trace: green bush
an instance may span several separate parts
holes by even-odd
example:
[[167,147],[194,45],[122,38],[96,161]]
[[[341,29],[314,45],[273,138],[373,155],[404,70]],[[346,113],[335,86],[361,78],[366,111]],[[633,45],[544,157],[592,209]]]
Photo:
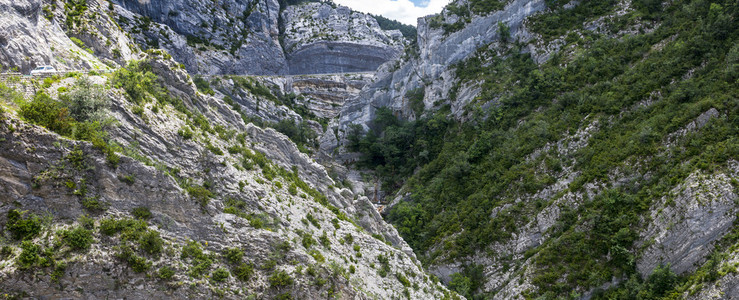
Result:
[[204,252],[200,243],[193,241],[189,242],[184,246],[181,255],[181,259],[189,259],[192,266],[190,269],[189,275],[194,278],[198,278],[206,274],[210,268],[213,262],[211,258],[206,254]]
[[6,245],[1,247],[0,250],[0,261],[5,260],[9,257],[13,255],[14,251],[13,250],[10,246]]
[[243,250],[236,248],[227,248],[224,253],[224,259],[231,264],[237,265],[237,264],[241,263],[243,258],[244,254]]
[[10,232],[13,239],[20,240],[25,240],[32,239],[40,233],[42,228],[42,220],[36,215],[28,212],[26,217],[22,216],[27,213],[14,209],[7,212],[7,222],[4,227]]
[[151,218],[152,215],[148,207],[142,207],[144,206],[140,207],[137,207],[132,210],[132,214],[135,218],[143,220],[147,220]]
[[211,87],[209,82],[200,76],[195,76],[193,80],[193,81],[196,86],[198,90],[204,94],[211,95],[215,95],[215,93]]
[[251,264],[244,263],[242,262],[241,264],[233,266],[231,270],[234,276],[235,277],[240,280],[245,282],[249,280],[254,274],[254,266]]
[[191,197],[196,201],[203,207],[207,206],[209,199],[214,196],[211,191],[202,186],[197,185],[193,185],[186,188],[186,190]]
[[157,82],[157,76],[151,72],[151,68],[150,65],[144,62],[136,61],[132,61],[124,68],[119,69],[113,74],[112,82],[115,87],[124,89],[130,101],[136,104],[142,104],[148,102],[149,97],[153,96],[156,97],[163,93],[162,89]]
[[110,106],[110,100],[107,96],[103,87],[92,83],[87,77],[80,77],[74,84],[67,93],[61,94],[59,97],[60,101],[68,108],[70,116],[76,120],[82,122],[100,122],[102,125],[108,122],[107,112]]
[[21,244],[22,253],[18,256],[17,261],[20,269],[27,269],[36,265],[40,258],[40,254],[41,250],[39,246],[30,241],[23,241]]
[[151,255],[159,255],[163,249],[163,240],[160,236],[159,232],[153,230],[149,230],[143,233],[139,239],[139,245],[142,250]]
[[293,284],[293,279],[287,272],[283,270],[279,270],[268,277],[268,281],[269,281],[271,286],[274,287],[280,287],[287,286]]
[[226,280],[230,275],[230,274],[226,269],[222,268],[217,268],[212,274],[212,279],[217,282],[222,282]]
[[405,287],[410,287],[410,282],[404,275],[400,273],[395,273],[396,277],[401,284]]
[[314,239],[310,233],[303,233],[301,243],[306,249],[311,247],[311,246],[316,244],[316,240]]
[[189,126],[184,126],[178,131],[178,135],[179,135],[185,140],[189,140],[193,137],[193,133]]
[[44,127],[59,134],[67,136],[71,135],[74,126],[76,122],[70,115],[69,109],[62,103],[54,100],[45,93],[37,93],[34,97],[32,101],[24,103],[20,106],[19,115],[26,120],[33,123]]
[[127,262],[128,264],[135,272],[140,273],[145,272],[151,268],[152,264],[146,258],[136,255],[135,251],[128,245],[125,244],[121,246],[116,254],[117,257]]
[[175,271],[171,268],[167,266],[163,266],[158,270],[157,275],[160,279],[167,280],[171,279],[175,274]]
[[68,231],[65,231],[62,235],[64,240],[72,249],[77,250],[88,250],[93,242],[92,232],[91,231],[80,226]]

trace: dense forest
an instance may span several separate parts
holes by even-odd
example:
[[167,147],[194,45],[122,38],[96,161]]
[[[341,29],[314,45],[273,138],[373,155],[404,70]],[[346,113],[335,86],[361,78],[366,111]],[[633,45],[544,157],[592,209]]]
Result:
[[[471,120],[463,123],[448,120],[449,107],[426,113],[415,121],[398,120],[388,109],[380,109],[369,134],[353,127],[349,133],[349,149],[365,154],[358,165],[375,170],[389,190],[410,192],[410,199],[393,207],[387,216],[425,264],[455,261],[465,264],[464,271],[454,275],[450,286],[471,299],[485,298],[478,288],[484,283],[481,268],[465,260],[509,239],[536,214],[568,192],[583,192],[588,184],[610,182],[617,172],[624,181],[617,185],[607,184],[604,190],[575,208],[564,206],[562,216],[548,233],[550,239],[526,252],[525,258],[534,257],[534,292],[525,296],[554,298],[571,296],[572,291],[594,288],[614,278],[627,278],[619,288],[597,293],[595,298],[624,299],[652,299],[680,295],[688,282],[706,270],[678,277],[663,265],[648,278],[640,278],[635,269],[635,243],[650,205],[698,169],[708,173],[725,168],[728,160],[739,157],[739,51],[736,1],[678,0],[663,7],[660,1],[634,0],[634,10],[606,24],[607,32],[582,31],[582,23],[613,12],[620,1],[585,1],[570,10],[563,5],[570,1],[546,0],[552,11],[530,17],[528,27],[546,41],[563,36],[568,53],[558,52],[545,62],[537,65],[522,43],[512,40],[501,46],[481,47],[476,55],[454,66],[459,81],[448,101],[455,101],[455,91],[463,83],[481,81],[482,92],[468,108]],[[548,200],[517,201],[553,185],[563,174],[575,174],[568,186]],[[720,113],[704,126],[677,138],[674,133],[712,108]],[[581,133],[588,133],[586,145],[580,148],[556,143]],[[719,251],[737,242],[739,235],[731,234],[716,246]],[[504,257],[495,258],[512,265],[520,262]],[[646,30],[636,24],[648,24],[655,30]],[[493,105],[482,105],[494,98]]]

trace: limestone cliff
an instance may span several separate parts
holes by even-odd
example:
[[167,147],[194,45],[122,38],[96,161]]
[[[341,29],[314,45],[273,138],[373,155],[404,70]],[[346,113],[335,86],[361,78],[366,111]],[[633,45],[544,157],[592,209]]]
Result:
[[327,3],[309,3],[304,5],[290,6],[282,13],[285,24],[284,46],[286,53],[290,74],[311,74],[374,71],[383,63],[397,56],[403,49],[405,41],[399,30],[385,31],[380,28],[374,17],[361,13],[352,11],[348,8],[340,6],[334,7]]
[[[303,153],[285,135],[244,122],[247,106],[225,100],[222,92],[199,91],[186,69],[168,54],[158,50],[140,51],[108,16],[113,13],[105,1],[88,1],[64,31],[61,26],[72,14],[46,1],[0,1],[5,26],[16,36],[3,35],[0,64],[32,69],[33,64],[23,62],[28,55],[38,62],[48,59],[57,67],[86,68],[107,64],[118,69],[112,74],[71,74],[44,79],[24,78],[35,87],[36,95],[22,95],[0,82],[0,286],[0,293],[9,297],[54,298],[202,298],[365,299],[409,297],[417,300],[454,296],[439,283],[431,279],[392,226],[385,223],[366,197],[355,195],[351,190],[337,187],[324,168]],[[321,96],[320,90],[339,86],[350,94],[358,88],[350,77],[334,83],[289,84],[285,89],[300,89]],[[123,3],[141,9],[163,9],[154,2]],[[334,114],[325,104],[317,104],[315,111]],[[266,90],[274,98],[284,93]],[[44,39],[49,43],[33,43],[34,38]],[[71,105],[87,107],[81,111]],[[113,9],[124,15],[120,6]]]
[[348,8],[324,3],[312,3],[288,6],[275,0],[228,0],[212,6],[212,1],[198,0],[163,1],[158,0],[148,1],[127,0],[116,2],[117,21],[143,49],[160,48],[167,50],[178,61],[184,64],[190,72],[201,74],[272,75],[338,73],[364,71],[373,71],[381,64],[395,57],[403,48],[405,41],[399,31],[383,31],[374,18],[365,14],[352,11]]

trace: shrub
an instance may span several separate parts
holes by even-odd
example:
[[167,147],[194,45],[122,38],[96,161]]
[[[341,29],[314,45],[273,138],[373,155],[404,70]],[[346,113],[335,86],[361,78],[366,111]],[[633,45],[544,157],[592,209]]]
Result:
[[204,94],[210,95],[214,95],[215,93],[210,86],[209,82],[203,78],[199,76],[196,76],[193,80],[193,81],[196,86],[198,90]]
[[241,249],[235,248],[227,248],[225,252],[224,251],[224,256],[229,263],[233,264],[237,264],[241,262],[243,258],[244,254],[244,253]]
[[4,227],[10,232],[13,239],[22,240],[32,239],[40,233],[42,228],[42,222],[40,218],[34,214],[30,213],[24,218],[23,216],[24,212],[15,209],[8,211],[7,216],[8,221]]
[[80,227],[91,230],[94,229],[95,225],[95,220],[86,215],[84,215],[79,218]]
[[151,268],[151,263],[144,258],[135,254],[134,250],[128,245],[124,245],[119,248],[119,252],[115,255],[119,258],[127,262],[130,267],[136,272],[139,273],[144,272]]
[[95,212],[103,211],[107,209],[107,204],[99,200],[99,197],[88,197],[83,200],[82,201],[82,206],[86,209],[90,211]]
[[288,273],[283,270],[279,270],[271,275],[268,279],[272,287],[280,287],[290,285],[293,283],[293,279]]
[[318,263],[322,263],[325,262],[325,258],[318,250],[314,249],[313,249],[309,251],[308,254],[315,259]]
[[4,260],[13,255],[13,250],[11,247],[6,245],[1,248],[0,249],[0,260]]
[[112,82],[116,88],[120,88],[124,89],[130,101],[137,104],[146,103],[150,95],[156,96],[161,93],[160,91],[161,87],[157,83],[157,76],[151,72],[151,68],[147,63],[136,61],[131,61],[125,68],[121,68],[116,71],[113,76]]
[[310,233],[304,233],[302,237],[301,243],[306,249],[311,247],[313,245],[317,243]]
[[319,222],[318,221],[312,214],[308,213],[306,216],[306,219],[312,224],[316,227],[320,229],[321,227]]
[[147,220],[151,218],[152,215],[148,207],[137,207],[132,210],[132,214],[135,218],[143,220]]
[[190,270],[189,275],[194,278],[197,278],[207,273],[208,270],[212,264],[212,260],[209,256],[204,253],[201,245],[198,242],[192,241],[182,248],[181,259],[190,259],[193,266]]
[[189,126],[184,126],[178,131],[178,135],[179,135],[185,140],[189,140],[193,137],[193,133]]
[[288,188],[288,192],[292,195],[294,196],[297,195],[297,189],[296,185],[291,183]]
[[62,235],[64,240],[72,249],[77,250],[88,250],[93,242],[92,232],[91,231],[80,226],[73,229],[69,231],[65,231]]
[[324,232],[319,238],[320,243],[325,247],[328,248],[330,248],[330,241],[327,236],[326,232]]
[[230,275],[230,274],[226,269],[222,268],[217,268],[212,274],[212,279],[217,282],[222,282],[226,280]]
[[251,264],[243,263],[242,261],[242,263],[236,266],[232,267],[233,276],[242,281],[247,281],[253,276],[254,272],[254,266]]
[[19,268],[23,269],[27,269],[33,266],[38,262],[40,258],[39,253],[40,255],[40,247],[32,242],[30,241],[23,241],[21,244],[22,251],[17,260],[18,264],[19,264]]
[[87,121],[105,123],[108,118],[106,116],[107,111],[110,106],[110,100],[106,95],[103,87],[92,83],[87,77],[82,77],[76,81],[73,87],[66,93],[59,95],[60,101],[68,108],[70,116],[76,120],[82,122]]
[[213,197],[213,195],[209,190],[202,186],[194,185],[186,188],[187,191],[190,196],[202,206],[200,207],[205,207],[208,203],[209,202],[209,198]]
[[62,135],[68,136],[72,133],[72,129],[75,125],[75,121],[70,115],[69,109],[59,102],[54,100],[46,94],[42,92],[35,95],[32,101],[25,103],[20,106],[19,115],[28,121],[41,126]]
[[160,268],[157,273],[157,276],[162,279],[167,280],[171,279],[174,276],[175,272],[173,269],[167,266],[164,266]]
[[130,186],[131,184],[132,186],[135,182],[135,176],[132,174],[128,174],[130,175],[122,176],[119,175],[118,179],[122,182],[123,182]]
[[401,284],[405,287],[409,287],[411,285],[409,280],[402,274],[400,273],[395,273],[396,277]]
[[152,255],[156,255],[160,254],[163,248],[163,240],[160,236],[159,232],[152,230],[148,230],[146,233],[142,234],[139,240],[139,244],[142,250],[143,250],[147,253]]

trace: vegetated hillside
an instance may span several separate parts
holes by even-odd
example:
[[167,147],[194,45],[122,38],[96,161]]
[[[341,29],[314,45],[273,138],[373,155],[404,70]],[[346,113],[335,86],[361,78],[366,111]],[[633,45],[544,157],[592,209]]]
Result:
[[[28,43],[28,36],[16,36],[12,47],[1,47],[0,65],[7,66],[26,60],[56,59],[58,52],[70,58],[59,65],[87,67],[107,64],[113,72],[72,72],[46,77],[27,77],[5,73],[0,79],[0,295],[6,298],[164,298],[293,299],[460,298],[426,273],[394,229],[382,220],[367,199],[337,186],[325,169],[307,156],[283,134],[251,124],[249,110],[209,86],[209,82],[192,76],[164,50],[140,50],[114,25],[107,2],[90,1],[74,15],[76,5],[45,12],[41,1],[0,1],[14,30],[49,38],[50,43]],[[280,99],[285,96],[252,83],[241,92],[244,96]],[[95,50],[113,37],[120,39],[121,55],[109,60],[112,51]],[[72,20],[66,31],[55,25]],[[83,36],[85,41],[73,42],[69,36]],[[95,48],[80,54],[81,46]]]
[[[470,298],[570,298],[589,297],[614,299],[693,298],[737,295],[737,197],[739,162],[739,51],[736,1],[613,1],[545,1],[548,9],[525,19],[525,27],[512,36],[506,23],[498,23],[498,41],[480,47],[475,54],[454,65],[451,93],[445,100],[424,92],[424,87],[405,94],[402,105],[421,117],[413,121],[400,120],[389,108],[379,108],[365,136],[360,125],[349,127],[347,148],[365,153],[358,166],[373,168],[385,181],[384,188],[401,190],[387,216],[425,264],[451,288]],[[458,1],[452,8],[472,17],[505,7],[475,10],[483,1]],[[470,20],[460,19],[457,27],[443,30],[452,38],[463,34]],[[477,89],[477,95],[461,107],[458,99]],[[553,49],[549,54],[533,56],[530,49]],[[463,121],[450,121],[451,111],[461,112]],[[396,108],[401,104],[380,99],[389,107]]]

